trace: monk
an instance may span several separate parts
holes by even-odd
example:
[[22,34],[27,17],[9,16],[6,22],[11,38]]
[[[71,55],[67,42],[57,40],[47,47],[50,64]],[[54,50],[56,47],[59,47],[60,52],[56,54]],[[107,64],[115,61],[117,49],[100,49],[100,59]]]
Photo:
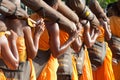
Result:
[[[28,26],[27,21],[28,20],[23,19],[21,20],[13,16],[4,16],[4,21],[9,31],[10,30],[12,29],[15,33],[16,32],[18,36],[16,44],[17,44],[17,47],[19,55],[19,65],[18,69],[20,69],[16,72],[14,71],[10,71],[10,74],[7,74],[8,72],[5,73],[5,75],[7,78],[8,79],[13,79],[28,80],[36,80],[36,78],[34,68],[32,63],[32,59],[35,58],[35,57],[37,53],[38,48],[38,44],[40,36],[44,30],[44,23],[42,19],[39,20],[41,21],[36,22],[35,25],[36,26],[34,35],[32,36],[31,28]],[[17,5],[17,7],[20,7],[20,0],[12,0],[10,1]],[[11,76],[12,75],[14,76]]]
[[[19,65],[19,59],[17,47],[16,42],[17,38],[17,34],[13,31],[11,29],[10,34],[7,32],[5,31],[7,30],[6,26],[3,21],[0,21],[1,26],[0,27],[0,48],[1,52],[0,57],[0,79],[2,80],[6,80],[6,78],[4,74],[4,70],[7,68],[5,67],[9,68],[9,70],[17,70],[17,69]],[[6,67],[4,66],[2,65],[8,65]],[[8,40],[9,38],[9,42]],[[9,45],[10,43],[10,47]],[[12,50],[11,48],[12,46]],[[9,36],[6,36],[7,35]]]
[[[86,6],[84,2],[80,0],[66,0],[66,4],[74,11],[75,11],[81,20],[81,18],[84,19],[88,19],[85,21],[80,23],[84,24],[82,25],[87,27],[84,27],[84,33],[81,35],[83,35],[82,38],[82,42],[86,43],[84,45],[86,45],[88,47],[92,46],[94,43],[99,34],[99,30],[96,28],[99,24],[98,25],[99,21],[96,20],[96,17],[92,17],[95,15],[89,10],[90,14],[89,15],[85,15],[86,12],[87,14],[88,8],[84,7]],[[82,78],[80,74],[81,73],[77,73],[77,75],[80,75],[78,76],[79,78],[79,80],[82,79],[80,80],[85,80],[83,79],[88,80],[93,80],[92,71],[92,70],[88,54],[87,49],[85,48],[83,53],[85,54],[84,65],[82,74]],[[89,27],[88,24],[89,20],[91,22],[89,23],[96,24],[91,26],[92,27],[94,28],[95,29],[91,31],[90,29],[90,25]],[[77,80],[78,78],[73,77],[75,78],[72,80]],[[91,37],[90,33],[91,35],[90,30],[93,34]],[[85,11],[83,14],[82,11]],[[76,67],[78,68],[81,66]],[[76,63],[75,61],[74,65]],[[81,46],[83,47],[85,46]],[[77,6],[78,5],[80,6]],[[91,19],[93,20],[90,20]]]
[[[50,55],[50,59],[49,57],[48,60],[45,64],[46,64],[39,73],[40,73],[37,79],[40,80],[45,80],[43,79],[52,80],[57,80],[57,75],[56,73],[58,68],[58,64],[57,57],[58,59],[61,55],[66,53],[69,49],[70,44],[75,40],[75,37],[76,39],[78,35],[77,33],[79,32],[74,32],[73,34],[69,35],[63,31],[58,29],[60,28],[57,26],[60,26],[56,23],[53,23],[51,20],[47,19],[45,19],[46,25],[46,29],[44,33],[43,34],[43,39],[41,36],[40,43],[41,44],[38,52],[38,55],[45,53],[44,54],[46,53],[46,56],[49,55]],[[53,2],[45,0],[43,1],[45,1],[55,9],[57,9],[58,4],[57,0],[54,0]],[[40,60],[40,59],[39,55],[38,58],[35,58],[34,62],[36,67],[37,63],[38,64],[40,65],[39,68],[42,65],[39,64],[44,60],[45,57],[41,59],[43,59],[43,60]],[[63,76],[63,80],[64,78],[69,80],[71,78],[70,75],[66,75],[68,76]],[[58,79],[62,79],[62,78],[60,75]],[[39,63],[37,61],[39,57]],[[32,17],[35,18],[35,16]],[[47,46],[44,46],[45,44]],[[39,15],[38,18],[39,20]],[[54,3],[54,7],[53,5]],[[46,38],[45,36],[46,34]],[[43,43],[44,45],[42,45]],[[50,52],[49,50],[50,48]],[[44,40],[41,40],[42,39]],[[67,54],[68,56],[68,53]],[[53,65],[50,65],[51,64]]]
[[115,78],[115,80],[119,80],[120,79],[119,75],[120,65],[119,60],[120,62],[119,56],[120,58],[119,52],[119,48],[120,48],[118,44],[119,44],[120,37],[119,33],[118,29],[119,31],[119,21],[120,17],[119,12],[120,8],[119,10],[120,0],[118,0],[118,1],[113,3],[109,6],[107,10],[109,11],[107,13],[110,19],[110,26],[112,34],[112,37],[110,41],[109,42],[109,46],[112,52],[113,56],[112,59],[113,57],[113,63],[112,61],[113,65],[113,70]]

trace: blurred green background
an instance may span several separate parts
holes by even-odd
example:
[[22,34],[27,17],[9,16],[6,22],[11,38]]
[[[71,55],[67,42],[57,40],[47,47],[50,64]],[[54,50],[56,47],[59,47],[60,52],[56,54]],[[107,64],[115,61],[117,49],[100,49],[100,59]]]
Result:
[[[102,7],[102,8],[106,8],[106,6],[110,3],[112,3],[118,0],[98,0],[100,4]],[[89,0],[87,0],[87,1],[88,1]]]

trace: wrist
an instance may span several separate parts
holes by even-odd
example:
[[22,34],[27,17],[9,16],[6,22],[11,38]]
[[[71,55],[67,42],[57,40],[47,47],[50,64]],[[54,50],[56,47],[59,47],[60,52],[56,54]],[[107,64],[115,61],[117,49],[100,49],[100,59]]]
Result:
[[39,39],[41,35],[40,33],[36,33],[34,36],[35,39]]
[[70,27],[71,25],[70,29],[71,27],[70,33],[75,33],[73,32],[77,30],[76,24],[73,22],[72,21]]

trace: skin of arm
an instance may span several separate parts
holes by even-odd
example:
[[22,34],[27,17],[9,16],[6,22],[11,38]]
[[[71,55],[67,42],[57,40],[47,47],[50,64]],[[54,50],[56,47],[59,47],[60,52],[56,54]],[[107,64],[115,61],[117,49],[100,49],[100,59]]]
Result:
[[[25,11],[20,7],[16,6],[15,4],[11,2],[13,0],[9,1],[11,0],[1,0],[1,4],[0,13],[6,16],[8,16],[12,15],[13,17],[13,15],[20,19],[25,19],[29,17]],[[18,0],[17,1],[18,3]],[[8,4],[9,4],[9,5],[8,6]]]
[[[83,43],[81,39],[82,35],[82,33],[80,33],[79,34],[79,37],[75,39],[75,40],[71,45],[72,48],[76,53],[80,51],[82,44]],[[80,22],[76,25],[78,26],[78,30],[80,30],[80,31],[81,32],[82,29],[83,30],[82,24]]]
[[66,3],[64,3],[60,0],[58,0],[58,11],[60,12],[69,19],[75,23],[78,23],[79,22],[79,18],[76,13],[72,11],[69,7],[64,4]]
[[31,28],[29,26],[25,27],[23,31],[24,31],[25,42],[26,44],[28,55],[29,58],[34,59],[37,54],[38,48],[39,43],[38,45],[40,37],[43,32],[45,27],[44,23],[39,23],[41,24],[36,25],[35,30],[33,37],[32,38]]
[[52,23],[54,24],[47,24],[47,29],[49,33],[50,37],[50,48],[53,55],[53,56],[57,58],[58,57],[64,53],[64,52],[70,45],[75,39],[77,36],[76,32],[72,35],[74,36],[71,36],[62,46],[60,43],[59,31],[59,27],[57,23]]
[[[1,5],[5,6],[6,7],[8,8],[4,10],[0,9],[0,13],[7,14],[7,12],[10,14],[14,13],[15,8],[16,8],[14,4],[8,0],[2,0]],[[9,5],[8,6],[8,4],[9,4]]]
[[82,46],[82,41],[80,35],[79,37],[75,39],[75,40],[71,45],[72,48],[76,53],[79,52]]
[[107,20],[107,17],[100,5],[98,1],[96,0],[90,0],[89,5],[89,7],[93,13],[98,17],[96,18],[103,18],[103,20]]
[[92,27],[98,28],[97,27],[99,26],[99,22],[97,18],[93,13],[89,8],[87,8],[89,7],[84,4],[83,3],[81,0],[70,0],[72,1],[68,0],[66,3],[71,9],[75,11],[80,19],[85,19],[89,21],[90,21]]
[[[101,23],[105,31],[105,39],[107,40],[111,39],[111,32],[109,22],[110,24],[109,20],[103,10],[99,4],[97,0],[90,0],[89,8],[90,6],[90,8],[93,12],[99,19],[100,23]],[[93,7],[94,5],[94,9]]]
[[37,9],[37,12],[40,16],[45,17],[50,19],[51,21],[56,22],[56,21],[65,26],[67,26],[63,28],[65,28],[69,30],[67,31],[74,32],[76,30],[76,26],[74,22],[71,21],[60,13],[51,7],[42,0],[28,0],[30,1],[26,0],[21,0],[22,2],[33,10],[36,11]]
[[[84,33],[83,34],[84,38],[84,42],[88,48],[92,46],[95,42],[99,34],[98,32],[94,33],[96,32],[93,32],[95,30],[91,31],[91,32],[92,32],[92,36],[90,34],[90,30],[91,30],[90,27],[89,23],[88,22],[85,26],[84,24]],[[86,20],[82,21],[85,22],[85,21]]]
[[103,27],[105,31],[105,38],[107,41],[111,39],[112,33],[111,32],[110,25],[107,25],[109,24],[105,21],[101,19],[100,21],[102,26],[103,26]]
[[3,36],[1,40],[1,44],[2,42],[1,47],[1,55],[3,60],[8,67],[13,70],[17,69],[19,65],[19,58],[16,44],[16,40],[12,40],[11,45],[12,49],[9,48],[11,47],[9,47],[7,38],[4,36]]

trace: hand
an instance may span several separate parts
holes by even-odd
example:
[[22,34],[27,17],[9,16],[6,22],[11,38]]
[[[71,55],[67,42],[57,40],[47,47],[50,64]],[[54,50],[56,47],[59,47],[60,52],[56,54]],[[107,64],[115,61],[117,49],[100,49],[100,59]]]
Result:
[[19,19],[27,19],[29,16],[26,11],[19,7],[18,7],[14,15]]
[[104,19],[99,19],[100,22],[103,27],[105,28],[109,27],[109,19],[107,19],[107,21],[102,20]]
[[45,29],[45,24],[42,18],[41,19],[37,21],[35,29],[35,33],[41,33],[42,34]]
[[100,34],[102,32],[97,28],[95,28],[94,33]]
[[80,29],[75,31],[74,31],[72,35],[70,35],[71,37],[75,39],[79,37],[79,36],[83,36],[80,34],[81,30]]
[[111,31],[109,21],[109,19],[106,20],[108,21],[105,21],[101,19],[100,18],[100,22],[104,29],[107,30],[105,29],[109,30],[110,33]]
[[76,24],[77,30],[82,30],[83,28],[81,23],[79,22]]
[[71,24],[69,29],[67,28],[65,28],[67,32],[69,35],[73,35],[73,34],[77,29],[77,28],[76,24],[72,22],[72,24]]

